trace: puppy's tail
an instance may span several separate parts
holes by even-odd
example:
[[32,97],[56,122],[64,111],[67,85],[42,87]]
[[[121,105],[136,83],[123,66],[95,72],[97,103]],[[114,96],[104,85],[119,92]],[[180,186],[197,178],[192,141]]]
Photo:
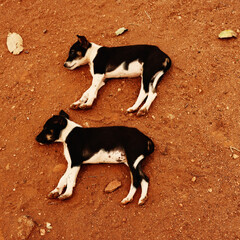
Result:
[[154,149],[154,144],[152,140],[150,139],[148,139],[147,144],[147,155],[151,155],[149,154],[153,153]]
[[172,63],[170,58],[167,56],[166,57],[164,62],[163,63],[164,70],[163,68],[164,72],[164,73],[168,71],[171,66]]

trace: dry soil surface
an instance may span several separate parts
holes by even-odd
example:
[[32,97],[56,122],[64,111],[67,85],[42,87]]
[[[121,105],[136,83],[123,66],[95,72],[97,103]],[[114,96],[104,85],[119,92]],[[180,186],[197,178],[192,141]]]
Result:
[[[240,112],[240,37],[226,40],[218,40],[218,34],[225,29],[232,29],[239,32],[240,8],[240,0],[162,0],[148,1],[110,0],[52,1],[0,0],[0,60],[0,92],[0,176],[1,186],[0,239],[64,239],[68,240],[91,239],[240,239],[240,157]],[[83,166],[78,177],[73,197],[66,201],[47,199],[47,195],[56,185],[66,167],[62,145],[57,143],[50,146],[41,146],[34,140],[45,121],[53,114],[57,114],[61,109],[65,110],[72,120],[87,127],[98,126],[123,125],[136,127],[152,138],[156,146],[155,152],[145,160],[144,170],[150,179],[149,196],[148,201],[141,207],[137,205],[140,194],[140,189],[131,203],[123,207],[120,202],[128,192],[130,184],[129,170],[123,165],[95,165]],[[140,79],[119,79],[111,80],[102,88],[92,109],[75,111],[69,108],[70,104],[79,98],[92,82],[88,66],[84,66],[74,71],[70,71],[63,67],[70,47],[76,40],[76,34],[84,35],[91,41],[101,45],[114,46],[133,44],[153,44],[158,46],[171,57],[173,63],[171,68],[159,85],[157,91],[158,95],[147,116],[138,118],[135,114],[126,114],[126,109],[135,103],[140,87]],[[7,51],[6,42],[8,32],[18,32],[24,40],[24,51],[16,57]],[[111,194],[104,193],[105,186],[113,180],[120,180],[123,186]],[[121,27],[126,27],[129,31],[119,36],[115,36],[115,31]],[[51,224],[52,228],[45,227],[47,222]]]

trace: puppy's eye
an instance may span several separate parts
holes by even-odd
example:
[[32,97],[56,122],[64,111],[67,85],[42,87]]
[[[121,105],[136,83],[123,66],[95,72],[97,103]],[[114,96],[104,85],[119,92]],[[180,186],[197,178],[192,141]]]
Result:
[[72,49],[70,52],[70,55],[74,55],[75,53],[74,49],[73,51]]

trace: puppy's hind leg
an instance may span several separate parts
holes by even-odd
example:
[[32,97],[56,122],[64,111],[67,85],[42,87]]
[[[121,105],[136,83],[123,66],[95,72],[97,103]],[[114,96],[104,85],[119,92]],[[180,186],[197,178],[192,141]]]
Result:
[[141,183],[141,194],[140,198],[138,202],[138,205],[142,205],[146,202],[147,198],[147,194],[148,190],[149,180],[147,176],[143,173],[141,168],[141,164],[139,164],[137,168],[138,168],[139,173],[142,178]]
[[136,111],[145,99],[147,97],[148,93],[145,91],[143,83],[143,78],[141,81],[141,88],[137,99],[135,103],[132,107],[128,108],[127,111],[129,113]]
[[134,185],[133,182],[134,182],[133,177],[133,175],[131,171],[130,172],[131,180],[131,184],[129,193],[128,194],[121,202],[121,203],[125,205],[126,204],[132,201],[137,189]]
[[[131,166],[129,166],[131,179],[131,183],[130,190],[127,196],[121,202],[122,204],[126,204],[132,201],[137,189],[139,186],[141,182],[141,178],[142,178],[138,169],[138,166],[140,162],[141,161],[145,158],[143,157],[145,156],[141,155],[134,161],[133,160],[134,164]],[[130,162],[132,162],[131,160]]]
[[138,116],[145,115],[148,111],[152,103],[157,96],[156,89],[158,83],[160,79],[164,74],[164,72],[162,69],[161,71],[157,72],[153,77],[149,84],[149,91],[147,99],[143,106],[140,109],[137,114]]

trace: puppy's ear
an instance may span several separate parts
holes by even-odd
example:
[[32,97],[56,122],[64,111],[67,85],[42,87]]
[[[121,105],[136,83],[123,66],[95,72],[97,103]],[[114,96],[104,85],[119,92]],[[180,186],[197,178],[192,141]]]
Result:
[[87,37],[83,36],[77,35],[79,43],[80,43],[83,48],[87,49],[88,48],[90,44],[86,38]]
[[68,119],[69,119],[69,115],[65,112],[62,110],[59,112],[59,115],[64,117]]

